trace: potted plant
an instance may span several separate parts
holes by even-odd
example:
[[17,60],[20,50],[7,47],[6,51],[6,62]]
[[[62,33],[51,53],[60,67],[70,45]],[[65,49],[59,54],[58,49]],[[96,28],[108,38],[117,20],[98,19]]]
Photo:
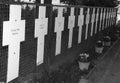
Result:
[[104,46],[110,46],[111,44],[111,40],[110,36],[104,36],[103,41],[104,39]]
[[102,54],[100,53],[102,53],[104,48],[103,43],[100,39],[99,41],[97,41],[95,48],[95,52],[98,53]]
[[83,76],[81,76],[81,80],[80,78],[79,83],[89,83],[87,78]]
[[88,70],[90,63],[90,57],[88,53],[82,53],[80,54],[79,55],[78,60],[79,68],[81,71]]
[[120,36],[120,31],[118,29],[115,33],[115,35],[119,40]]

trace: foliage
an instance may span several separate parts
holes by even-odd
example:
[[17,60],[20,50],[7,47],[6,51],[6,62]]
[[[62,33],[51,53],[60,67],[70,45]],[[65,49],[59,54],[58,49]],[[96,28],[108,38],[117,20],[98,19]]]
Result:
[[62,0],[60,1],[65,2],[66,1],[68,5],[69,4],[74,5],[79,5],[92,6],[105,7],[113,7],[117,6],[116,1],[117,3],[117,0]]

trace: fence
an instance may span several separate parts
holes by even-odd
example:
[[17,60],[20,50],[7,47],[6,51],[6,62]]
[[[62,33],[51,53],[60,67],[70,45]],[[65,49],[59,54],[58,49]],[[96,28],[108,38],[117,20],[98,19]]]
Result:
[[108,29],[113,26],[116,22],[116,15],[117,9],[113,8],[84,7],[76,6],[63,6],[31,4],[0,4],[0,82],[9,82],[14,80],[20,76],[24,76],[35,71],[38,67],[45,63],[45,64],[49,66],[53,63],[56,63],[55,59],[71,54],[73,51],[77,52],[81,50],[88,49],[92,46],[94,45],[94,41],[98,36],[97,34],[106,29]]

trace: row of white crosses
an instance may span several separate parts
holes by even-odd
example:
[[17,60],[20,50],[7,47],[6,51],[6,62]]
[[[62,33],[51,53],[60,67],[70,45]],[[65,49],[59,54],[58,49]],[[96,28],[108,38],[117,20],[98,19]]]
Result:
[[[25,41],[25,20],[21,20],[21,6],[19,5],[10,5],[10,13],[9,20],[11,21],[4,21],[3,24],[3,37],[2,46],[4,46],[8,45],[8,57],[7,72],[7,76],[6,83],[7,83],[16,78],[19,76],[19,67],[20,51],[20,42]],[[35,20],[35,37],[38,38],[37,49],[37,59],[36,64],[38,65],[42,63],[43,63],[44,47],[44,37],[47,33],[48,23],[48,18],[45,18],[46,10],[46,8],[44,7],[39,7],[39,14],[38,19]]]
[[[20,50],[20,43],[23,41],[25,41],[25,20],[21,20],[21,6],[19,5],[10,5],[10,15],[9,17],[10,21],[4,21],[3,24],[3,35],[2,46],[4,46],[8,45],[8,56],[7,73],[7,79],[6,81],[7,83],[12,80],[18,77],[19,75],[19,68]],[[48,25],[48,18],[46,18],[46,7],[42,6],[40,6],[39,9],[38,19],[35,19],[35,38],[37,38],[37,59],[36,64],[39,65],[42,63],[43,63],[44,53],[44,45],[45,35],[47,35]],[[63,7],[58,7],[58,15],[55,19],[55,32],[57,33],[56,42],[56,48],[55,55],[57,55],[61,53],[61,42],[62,32],[64,29],[64,22],[63,11]],[[71,13],[69,17],[68,30],[69,28],[69,39],[68,48],[71,48],[72,46],[72,41],[73,31],[75,23],[74,8],[71,8]],[[84,20],[83,9],[84,8],[80,8],[80,15],[78,17],[78,24],[79,28],[78,39],[78,43],[80,43],[81,42],[82,28]],[[90,9],[88,7],[86,18],[86,39],[87,37],[88,28],[89,18],[89,11]],[[115,16],[115,12],[113,11],[112,17],[114,18]],[[92,24],[94,24],[94,19],[92,20]],[[95,13],[95,10],[93,10],[93,14]],[[99,10],[97,13],[97,17],[96,17],[97,19]],[[94,18],[94,16],[94,15],[91,17]],[[95,20],[98,21],[98,20],[99,19]],[[93,28],[93,25],[92,26]],[[91,34],[92,36],[92,33]]]

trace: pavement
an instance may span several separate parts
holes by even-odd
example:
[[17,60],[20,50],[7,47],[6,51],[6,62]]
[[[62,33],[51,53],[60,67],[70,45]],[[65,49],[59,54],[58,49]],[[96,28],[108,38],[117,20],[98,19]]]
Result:
[[105,57],[101,59],[100,63],[97,65],[96,66],[88,76],[88,79],[89,83],[120,83],[120,40],[119,40],[108,50],[109,51],[105,53]]

